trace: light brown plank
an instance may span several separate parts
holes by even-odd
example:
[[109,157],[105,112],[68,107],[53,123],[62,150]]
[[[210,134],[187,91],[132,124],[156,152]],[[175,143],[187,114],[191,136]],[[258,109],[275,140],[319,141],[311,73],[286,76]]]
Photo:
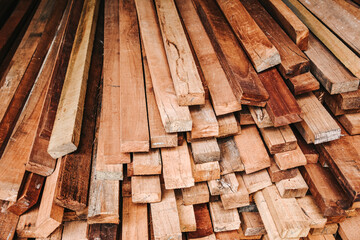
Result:
[[191,232],[196,231],[197,227],[196,226],[196,222],[194,209],[193,205],[185,205],[183,199],[182,194],[180,190],[175,190],[176,203],[177,205],[178,213],[180,224],[181,232]]
[[254,173],[248,174],[243,174],[241,175],[245,184],[245,185],[248,190],[249,194],[256,192],[269,186],[272,185],[271,179],[270,179],[269,175],[265,169]]
[[265,128],[260,129],[260,132],[263,138],[265,143],[271,154],[275,154],[277,153],[284,152],[292,150],[295,150],[297,145],[297,140],[290,127],[287,125],[288,126],[276,127],[278,128],[273,127]]
[[137,240],[144,239],[148,239],[148,209],[147,204],[139,204],[133,203],[131,197],[124,197],[123,199],[122,214],[123,218],[122,223],[122,239],[132,239]]
[[153,149],[148,152],[150,153],[133,153],[133,160],[132,164],[133,168],[133,174],[136,175],[160,175],[162,170],[162,167],[161,158],[159,150],[155,150]]
[[7,209],[9,202],[1,200],[0,201],[0,206],[2,210],[0,213],[0,238],[3,239],[13,239],[15,232],[16,227],[18,223],[19,217],[16,215],[8,211]]
[[218,161],[208,162],[199,164],[195,164],[195,163],[191,154],[190,155],[192,171],[193,176],[196,183],[199,182],[207,181],[216,179],[220,179],[220,166]]
[[220,159],[220,149],[218,143],[215,138],[211,138],[213,139],[208,139],[196,141],[191,142],[191,150],[193,158],[195,163],[203,163],[215,161],[219,161]]
[[360,134],[360,113],[353,113],[351,114],[345,114],[337,118],[338,120],[347,131],[351,135],[355,135]]
[[250,203],[250,199],[248,191],[243,180],[243,179],[240,174],[236,174],[236,178],[238,182],[238,187],[236,191],[225,194],[220,195],[221,201],[223,205],[224,209],[228,210],[229,209],[233,209],[249,205]]
[[88,227],[87,222],[83,220],[84,221],[76,221],[66,222],[64,225],[64,227],[62,237],[63,240],[69,240],[74,239],[83,240],[87,240],[87,231]]
[[221,202],[219,201],[215,201],[217,202],[210,202],[209,207],[210,205],[210,211],[213,225],[215,233],[216,232],[221,232],[239,229],[240,225],[240,220],[239,215],[236,209],[226,210],[223,207]]
[[231,174],[222,175],[220,179],[208,181],[208,185],[211,195],[219,195],[231,193],[236,192],[239,186],[239,184],[236,177],[234,173],[229,173]]
[[243,212],[240,214],[241,222],[242,220],[242,225],[241,227],[245,236],[253,236],[262,235],[266,233],[263,222],[262,221],[259,213],[257,212]]
[[160,177],[158,176],[132,176],[131,179],[132,201],[135,203],[147,203],[160,202],[161,200],[161,192]]
[[306,196],[301,198],[298,198],[297,201],[302,210],[303,210],[305,214],[308,218],[310,222],[310,228],[324,228],[327,221],[327,220],[322,214],[320,208],[319,208],[311,195]]
[[281,170],[278,166],[274,161],[273,159],[272,159],[270,168],[267,169],[269,174],[272,181],[273,182],[278,182],[283,180],[292,178],[296,176],[297,174],[297,168],[294,168],[285,170]]
[[236,119],[234,114],[230,113],[231,114],[221,115],[223,116],[218,116],[217,119],[219,126],[219,133],[217,136],[217,138],[221,138],[229,136],[234,135],[241,132],[240,126],[239,125]]
[[227,137],[229,138],[219,139],[217,140],[219,145],[221,155],[219,163],[220,165],[221,173],[222,175],[235,172],[244,171],[244,166],[241,160],[239,151],[237,147],[233,137]]
[[195,186],[189,188],[185,188],[181,189],[183,202],[186,205],[192,205],[205,203],[209,202],[209,190],[206,182],[198,182],[200,183],[195,183]]
[[306,165],[307,163],[307,161],[304,154],[303,154],[301,150],[297,145],[295,150],[279,153],[277,153],[274,155],[274,159],[276,163],[281,170],[285,170],[300,166]]
[[275,184],[281,197],[284,198],[298,198],[305,197],[306,194],[308,190],[308,187],[305,181],[300,173],[298,169],[296,169],[296,176],[292,178],[286,179],[284,179],[280,181]]

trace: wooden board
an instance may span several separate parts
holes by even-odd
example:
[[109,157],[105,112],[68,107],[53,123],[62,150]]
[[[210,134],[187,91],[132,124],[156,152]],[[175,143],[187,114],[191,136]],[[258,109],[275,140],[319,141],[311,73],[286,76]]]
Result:
[[182,195],[182,200],[185,205],[192,205],[205,203],[209,202],[209,190],[206,182],[198,182],[200,183],[195,183],[194,187],[186,188],[181,189]]
[[182,194],[180,190],[175,190],[176,203],[178,211],[178,213],[180,224],[181,232],[191,232],[196,231],[196,222],[194,209],[193,205],[185,205],[183,199]]
[[164,47],[161,36],[160,30],[158,24],[154,4],[150,1],[145,1],[135,0],[140,30],[147,58],[151,78],[156,101],[160,114],[162,122],[166,132],[176,132],[191,131],[192,123],[190,113],[188,107],[184,106],[179,106],[172,81],[170,72],[167,61]]
[[206,32],[197,13],[191,0],[175,0],[178,10],[184,24],[186,31],[198,60],[207,86],[209,90],[214,110],[217,116],[237,111],[241,109],[241,104],[235,97],[226,75],[217,57],[216,53]]
[[343,93],[334,96],[339,105],[339,106],[342,110],[359,109],[360,107],[360,89],[351,92]]
[[215,161],[219,161],[220,159],[220,155],[221,155],[219,146],[215,138],[211,138],[213,139],[208,139],[196,141],[191,142],[191,149],[192,155],[194,159],[194,162],[198,164]]
[[18,219],[16,227],[16,234],[18,237],[29,238],[34,237],[38,237],[35,232],[36,230],[36,221],[38,216],[39,208],[39,204],[37,204],[27,212],[20,216]]
[[257,72],[261,72],[269,68],[273,67],[277,65],[281,62],[280,56],[278,51],[262,31],[244,7],[239,1],[217,0],[218,4],[231,26],[235,34],[239,40],[242,46],[246,52],[249,58]]
[[248,174],[243,174],[241,175],[245,184],[245,185],[248,190],[249,194],[254,193],[271,185],[272,185],[271,179],[270,179],[269,175],[265,169],[254,173]]
[[219,126],[219,133],[217,136],[217,138],[221,138],[234,135],[241,132],[241,130],[238,122],[235,117],[235,115],[231,113],[232,114],[221,115],[223,116],[218,116],[217,119]]
[[275,184],[281,197],[284,198],[298,198],[305,197],[306,194],[308,190],[308,187],[305,181],[300,173],[298,169],[296,169],[296,174],[297,175],[292,178],[286,179],[284,179],[280,181]]
[[255,122],[248,108],[249,107],[243,106],[245,107],[241,110],[236,114],[235,114],[237,119],[242,127],[243,124],[244,125],[250,125],[255,124]]
[[278,49],[281,58],[281,62],[278,68],[283,77],[286,78],[292,77],[309,71],[310,63],[306,56],[304,54],[298,47],[287,35],[260,3],[256,0],[249,1],[241,1],[247,10],[254,19],[259,26],[266,34],[271,43]]
[[159,239],[160,240],[164,239],[169,239],[181,240],[182,238],[180,224],[174,191],[175,190],[168,190],[163,187],[163,194],[162,201],[157,203],[151,203],[150,206],[155,239]]
[[209,206],[214,230],[214,232],[221,232],[239,229],[240,225],[240,221],[239,214],[236,209],[226,210],[223,207],[221,202],[217,201],[215,202],[210,202]]
[[339,231],[338,229],[339,234],[343,240],[353,240],[357,239],[360,233],[359,229],[360,223],[360,216],[355,216],[357,217],[348,218],[344,221],[340,223],[339,224]]
[[72,221],[70,222],[66,222],[64,225],[64,227],[62,237],[63,240],[69,240],[74,239],[83,240],[87,240],[87,232],[88,226],[86,221]]
[[218,161],[208,162],[199,164],[195,164],[194,160],[193,159],[192,154],[190,154],[191,165],[192,169],[192,174],[195,182],[200,182],[212,180],[216,179],[220,179],[220,166]]
[[233,137],[239,150],[241,160],[245,167],[245,171],[247,174],[252,173],[265,168],[270,167],[270,158],[263,143],[259,133],[255,125],[251,125],[242,127],[242,133]]
[[93,225],[89,225],[88,234],[88,239],[91,240],[101,239],[106,240],[116,240],[117,238],[118,229],[118,225],[114,224],[91,224]]
[[351,205],[345,193],[337,182],[333,175],[330,173],[328,169],[323,168],[318,164],[308,164],[300,169],[302,174],[316,203],[321,210],[321,212],[325,217],[344,216],[345,214],[343,209],[347,209]]
[[236,192],[239,186],[236,176],[234,173],[229,173],[231,174],[222,175],[220,179],[212,180],[208,181],[208,185],[209,189],[211,195],[219,195],[232,193]]
[[286,125],[288,126],[276,127],[272,127],[259,129],[262,136],[267,147],[271,154],[274,154],[288,151],[295,150],[297,146],[297,140],[295,136],[290,127],[290,126]]
[[324,228],[327,221],[325,217],[324,218],[320,209],[317,205],[313,197],[314,196],[309,195],[307,196],[296,199],[299,205],[304,212],[305,214],[308,218],[310,222],[310,228]]
[[149,136],[146,105],[142,63],[141,54],[139,32],[135,5],[133,1],[119,1],[119,18],[121,19],[119,25],[120,58],[118,67],[119,69],[119,85],[111,86],[120,88],[120,103],[119,107],[120,113],[120,121],[116,124],[120,124],[120,150],[123,152],[149,152]]
[[194,186],[194,180],[191,167],[191,162],[188,147],[185,141],[182,145],[174,148],[163,148],[161,152],[162,159],[163,165],[163,175],[166,189],[170,189],[183,188]]
[[210,216],[209,210],[207,206],[207,204],[196,204],[198,205],[194,205],[194,210],[197,228],[196,231],[187,233],[188,240],[189,239],[199,239],[204,238],[205,240],[207,236],[211,236],[214,233]]
[[260,128],[273,127],[274,125],[266,109],[265,108],[257,107],[250,107],[249,105],[249,110],[253,119],[253,120],[258,128]]
[[330,235],[336,234],[338,230],[338,224],[336,223],[327,223],[324,228],[317,228],[311,229],[310,234],[313,236]]
[[306,157],[305,156],[302,152],[300,148],[297,145],[295,150],[279,153],[277,153],[274,155],[274,159],[276,163],[281,170],[285,170],[300,166],[306,165],[307,163]]
[[262,235],[266,233],[263,222],[262,222],[260,214],[257,212],[242,212],[240,215],[242,225],[241,227],[245,236],[255,236]]
[[271,179],[272,182],[279,182],[283,180],[292,178],[296,176],[298,171],[297,168],[294,168],[285,170],[281,170],[278,166],[272,158],[271,165],[267,170]]
[[174,1],[156,0],[155,4],[165,50],[177,98],[179,105],[201,105],[205,103],[205,96],[203,87],[198,70],[183,28]]
[[227,76],[230,85],[238,101],[239,101],[243,104],[247,104],[259,106],[264,106],[269,97],[269,96],[259,79],[254,69],[250,63],[245,53],[242,49],[230,27],[227,23],[226,18],[222,15],[221,11],[217,5],[215,0],[197,0],[192,2],[194,2],[201,20],[213,46],[220,62]]
[[75,37],[71,55],[69,60],[69,64],[65,78],[53,128],[48,147],[48,153],[54,158],[58,158],[74,151],[78,148],[80,137],[84,106],[89,67],[95,32],[99,5],[99,1],[95,0],[87,0],[84,4],[81,17],[80,17],[78,29]]
[[296,127],[307,143],[312,143],[317,144],[325,142],[334,140],[340,138],[340,128],[313,93],[308,93],[295,97],[302,111],[302,117],[304,121],[299,123],[296,123]]
[[351,113],[349,114],[345,114],[337,118],[338,120],[350,135],[355,135],[360,134],[360,113]]
[[[359,57],[353,52],[339,39],[321,22],[304,7],[301,3],[296,0],[287,0],[283,2],[299,17],[299,18],[320,41],[340,60],[349,71],[353,73],[355,76],[360,77],[360,64]],[[311,43],[308,44],[311,45]]]
[[148,209],[147,204],[139,204],[133,203],[131,197],[123,197],[122,216],[122,239],[132,239],[137,240],[144,239],[148,239]]
[[132,176],[131,179],[132,201],[135,203],[147,203],[160,202],[161,200],[161,192],[160,177],[158,176]]
[[356,202],[360,201],[360,172],[359,168],[360,160],[360,152],[358,149],[360,142],[360,136],[344,136],[337,140],[319,145],[317,148],[320,154],[321,154],[339,183],[346,192],[351,202]]
[[311,71],[312,73],[327,91],[331,94],[336,94],[348,92],[357,90],[359,85],[359,79],[353,76],[351,72],[345,68],[342,64],[327,48],[322,42],[317,39],[314,35],[310,34],[309,39],[309,48],[304,52],[311,61]]
[[236,177],[238,183],[238,187],[235,191],[225,194],[220,195],[221,201],[223,205],[224,209],[228,210],[229,209],[235,209],[241,207],[246,206],[250,204],[250,199],[248,191],[246,187],[243,179],[240,174],[237,174]]
[[259,0],[266,8],[272,16],[281,26],[294,43],[298,46],[300,50],[306,50],[308,46],[308,42],[309,30],[301,21],[282,1],[278,0]]
[[241,171],[244,171],[244,166],[242,162],[240,157],[240,153],[236,144],[233,137],[229,137],[227,138],[219,139],[217,140],[219,145],[221,157],[219,162],[222,175]]
[[325,93],[324,96],[324,102],[333,115],[337,116],[350,113],[358,113],[360,112],[360,108],[355,109],[351,109],[345,110],[341,109],[340,102],[334,96],[337,96],[335,95],[331,95],[327,93]]
[[133,153],[133,160],[132,164],[133,168],[133,174],[136,175],[157,175],[161,174],[162,168],[161,158],[159,150],[154,149],[149,151],[149,153]]
[[309,92],[315,91],[319,89],[320,88],[320,84],[318,80],[309,72],[307,72],[291,78],[290,78],[286,80],[286,83],[289,88],[294,95],[298,95]]
[[316,150],[314,144],[307,144],[303,137],[300,134],[297,129],[296,130],[294,126],[292,129],[296,136],[298,145],[305,156],[307,160],[307,163],[316,163],[318,162],[319,154]]
[[7,209],[9,202],[7,201],[0,200],[0,206],[2,210],[0,213],[0,238],[3,239],[12,239],[14,236],[16,227],[15,229],[16,224],[17,225],[19,218],[18,216],[14,214],[7,210]]

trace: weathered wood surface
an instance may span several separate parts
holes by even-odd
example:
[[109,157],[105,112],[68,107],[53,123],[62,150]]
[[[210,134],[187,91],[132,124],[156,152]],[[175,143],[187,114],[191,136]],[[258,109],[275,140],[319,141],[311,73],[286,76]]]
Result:
[[228,210],[229,209],[235,209],[237,208],[246,206],[250,204],[250,200],[249,193],[246,187],[243,179],[240,174],[236,174],[236,177],[238,184],[237,190],[236,188],[235,191],[225,194],[220,195],[221,201],[223,205],[224,209]]
[[360,113],[351,113],[349,114],[345,114],[337,118],[338,120],[347,131],[351,135],[355,135],[360,134]]
[[210,138],[212,139],[206,139],[192,142],[191,145],[191,150],[194,160],[195,163],[203,163],[215,161],[219,161],[221,153],[220,150],[218,143],[215,138]]
[[161,200],[161,190],[160,177],[158,176],[132,176],[131,179],[131,185],[132,201],[135,203],[145,203],[160,202]]
[[133,153],[133,163],[132,161],[133,173],[135,175],[160,175],[162,171],[162,163],[160,153],[160,151],[156,149],[154,150],[154,149],[149,151],[149,153]]
[[309,195],[301,198],[298,198],[297,201],[299,205],[304,212],[305,214],[308,218],[310,222],[310,228],[324,228],[327,221],[326,217],[323,217],[323,215],[320,209],[317,205],[313,197],[314,196]]
[[271,165],[267,170],[271,179],[272,182],[278,182],[283,180],[292,178],[296,176],[297,174],[297,168],[294,168],[285,170],[281,170],[278,166],[272,158]]
[[213,225],[214,229],[214,232],[222,232],[226,231],[239,229],[240,225],[240,219],[238,211],[236,209],[226,210],[223,207],[221,202],[217,201],[215,202],[210,202],[209,207],[210,205],[210,211]]
[[242,225],[241,227],[245,236],[256,236],[265,234],[266,232],[264,225],[258,212],[242,212],[240,215]]
[[245,104],[260,106],[264,106],[269,98],[269,96],[259,79],[254,69],[250,63],[245,53],[242,49],[230,27],[227,23],[226,18],[222,15],[221,11],[217,5],[215,0],[196,0],[194,2],[202,22],[214,48],[220,62],[227,76],[230,85],[238,101]]
[[277,65],[281,62],[280,56],[278,51],[269,40],[243,6],[240,1],[218,0],[217,1],[218,4],[231,26],[235,34],[249,57],[249,58],[257,72],[261,72],[269,68],[273,67]]
[[241,109],[241,104],[235,97],[226,75],[217,57],[216,53],[196,11],[196,10],[191,0],[175,0],[179,13],[180,14],[193,48],[196,55],[210,93],[213,106],[217,116],[237,111]]
[[194,209],[193,205],[185,205],[183,199],[182,194],[180,190],[175,190],[176,203],[178,211],[178,213],[180,224],[181,232],[191,232],[196,231],[196,221]]
[[308,187],[305,181],[297,168],[296,169],[296,174],[293,178],[285,179],[275,183],[276,186],[282,198],[298,198],[305,197],[306,194],[308,190]]
[[195,164],[195,163],[191,154],[190,155],[191,165],[192,169],[192,173],[195,183],[200,182],[212,180],[216,179],[220,179],[220,166],[218,161],[208,162],[199,164]]
[[194,205],[194,208],[196,223],[197,228],[196,231],[187,233],[188,240],[189,239],[199,239],[203,238],[207,239],[204,237],[210,236],[214,233],[210,216],[209,210],[207,206],[207,204],[196,204],[198,205]]
[[219,145],[220,151],[220,161],[219,161],[221,172],[222,175],[237,172],[244,171],[244,166],[241,160],[240,153],[238,148],[235,142],[233,137],[229,137],[227,138],[219,139],[217,140]]
[[290,78],[286,80],[287,85],[291,91],[294,95],[298,95],[309,92],[315,91],[319,89],[320,88],[320,84],[318,80],[309,72],[307,72],[291,78]]
[[[336,223],[327,223],[324,228],[317,228],[311,229],[310,234],[313,236],[330,235],[336,234],[338,230],[338,224]],[[332,240],[334,239],[329,239]]]
[[16,228],[14,227],[17,225],[19,218],[18,216],[14,214],[7,210],[7,209],[9,202],[7,201],[0,200],[0,206],[2,210],[1,209],[0,216],[0,239],[12,239],[14,236]]
[[88,235],[88,239],[91,240],[101,239],[104,240],[115,240],[117,239],[118,229],[118,225],[114,224],[91,224],[93,225],[89,225]]
[[87,222],[83,220],[84,221],[76,221],[66,222],[64,225],[64,227],[62,237],[63,240],[69,240],[74,239],[83,240],[87,240],[87,228],[88,230]]
[[234,173],[229,173],[231,174],[222,175],[220,179],[212,180],[208,181],[208,185],[211,195],[219,195],[231,193],[236,192],[239,186],[236,176]]
[[147,204],[138,204],[133,202],[131,197],[124,197],[122,201],[123,202],[122,211],[122,239],[132,239],[137,240],[144,239],[148,239],[148,208]]
[[254,193],[267,187],[271,185],[272,185],[271,179],[270,178],[268,173],[265,169],[260,171],[249,174],[241,174],[242,177],[246,187],[248,190],[249,194]]
[[306,165],[307,163],[306,157],[305,156],[302,152],[300,148],[297,145],[295,150],[293,150],[285,152],[277,153],[274,155],[274,159],[276,163],[281,170],[285,170],[300,166]]
[[255,124],[255,122],[250,112],[248,107],[247,106],[243,106],[245,107],[237,113],[239,114],[236,114],[236,118],[238,119],[241,126],[244,125],[250,125]]
[[225,137],[234,135],[241,132],[241,130],[238,122],[235,116],[235,114],[231,113],[230,114],[222,115],[223,116],[218,116],[217,119],[219,126],[219,133],[217,136],[217,138],[223,138]]
[[297,139],[297,143],[301,150],[305,156],[307,160],[307,163],[317,163],[319,158],[319,153],[316,151],[315,146],[313,143],[307,144],[303,137],[301,135],[295,127],[293,127],[293,132],[295,135]]
[[291,129],[288,125],[280,127],[275,128],[275,127],[264,128],[260,129],[260,132],[263,138],[265,143],[271,154],[272,154],[289,151],[291,150],[295,150],[297,145],[297,140]]
[[16,227],[16,236],[26,238],[31,237],[37,237],[35,232],[36,228],[36,221],[38,216],[39,208],[39,204],[37,204],[27,212],[20,216],[18,219]]
[[185,205],[192,205],[205,203],[209,202],[209,190],[206,182],[198,182],[200,183],[195,183],[194,187],[186,188],[181,189],[182,194],[182,198]]
[[262,128],[273,127],[274,125],[266,109],[265,108],[257,107],[250,107],[249,105],[249,110],[253,119],[253,120],[258,128]]
[[148,63],[150,73],[157,105],[159,110],[162,122],[166,132],[176,132],[191,131],[192,123],[190,113],[188,107],[184,106],[179,106],[172,81],[168,63],[167,62],[166,55],[156,15],[154,4],[150,1],[135,0],[136,7],[141,36],[143,41]]
[[348,218],[343,222],[339,223],[339,228],[338,232],[342,239],[345,240],[354,240],[358,238],[360,233],[360,227],[359,229],[360,223],[360,216],[355,216],[357,217]]

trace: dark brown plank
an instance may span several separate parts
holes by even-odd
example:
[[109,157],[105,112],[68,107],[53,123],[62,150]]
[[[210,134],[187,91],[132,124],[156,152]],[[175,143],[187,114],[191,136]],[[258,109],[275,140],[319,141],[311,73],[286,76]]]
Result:
[[307,72],[288,79],[286,79],[286,83],[289,88],[294,95],[298,95],[309,92],[317,90],[320,88],[320,84],[317,80],[310,72]]
[[116,224],[93,224],[89,225],[88,235],[88,239],[91,240],[99,240],[97,239],[106,240],[116,240],[118,239],[117,234],[118,236],[118,225]]
[[186,234],[189,239],[194,238],[200,238],[208,236],[214,233],[210,216],[209,210],[207,206],[207,204],[196,204],[198,205],[193,205],[194,207],[195,216],[197,229],[195,232],[190,232]]

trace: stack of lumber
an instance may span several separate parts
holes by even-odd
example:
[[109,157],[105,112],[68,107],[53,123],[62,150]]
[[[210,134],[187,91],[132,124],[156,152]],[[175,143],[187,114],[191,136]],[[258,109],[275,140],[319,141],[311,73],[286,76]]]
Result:
[[110,239],[244,240],[249,239],[280,240],[284,239],[325,240],[337,239],[356,240],[360,235],[360,50],[360,9],[358,1],[339,0],[180,0],[2,0],[0,13],[0,125],[0,239]]

